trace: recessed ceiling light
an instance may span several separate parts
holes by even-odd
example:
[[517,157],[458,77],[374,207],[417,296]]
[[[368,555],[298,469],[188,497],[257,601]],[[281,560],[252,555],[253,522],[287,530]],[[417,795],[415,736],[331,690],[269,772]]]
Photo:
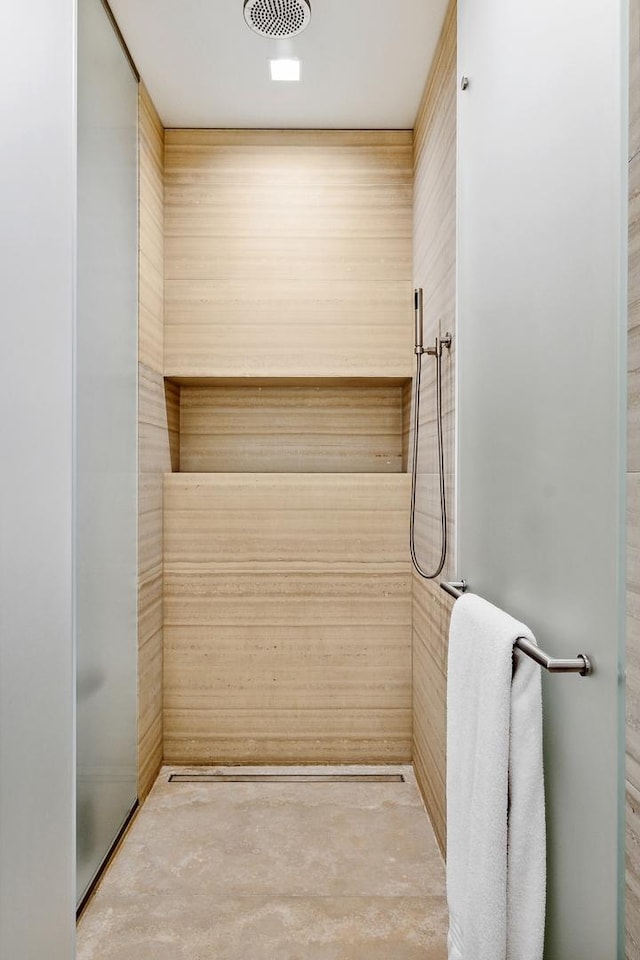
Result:
[[296,59],[270,59],[271,79],[274,81],[300,81],[300,60]]

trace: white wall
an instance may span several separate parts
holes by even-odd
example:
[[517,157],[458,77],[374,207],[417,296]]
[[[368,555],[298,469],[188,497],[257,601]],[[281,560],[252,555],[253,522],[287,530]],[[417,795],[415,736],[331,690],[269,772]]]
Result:
[[2,132],[2,158],[0,166],[0,212],[2,315],[0,362],[0,391],[2,415],[2,469],[0,475],[0,957],[15,960],[71,960],[74,954],[74,781],[72,595],[72,374],[75,202],[75,3],[71,0],[23,0],[2,5],[0,12],[0,128]]

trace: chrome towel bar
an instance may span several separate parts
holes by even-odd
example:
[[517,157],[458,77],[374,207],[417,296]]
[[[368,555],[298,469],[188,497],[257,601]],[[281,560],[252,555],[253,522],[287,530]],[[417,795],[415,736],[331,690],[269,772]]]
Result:
[[[592,674],[592,665],[589,657],[580,653],[576,658],[570,659],[555,658],[550,656],[525,637],[518,637],[514,644],[520,651],[551,673],[576,673],[583,677]],[[465,580],[449,582],[441,582],[440,587],[448,594],[457,600],[468,590],[468,585]]]

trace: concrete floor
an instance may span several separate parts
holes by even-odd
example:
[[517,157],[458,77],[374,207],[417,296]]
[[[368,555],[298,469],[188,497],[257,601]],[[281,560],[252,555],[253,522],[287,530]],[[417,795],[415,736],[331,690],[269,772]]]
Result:
[[446,960],[447,915],[443,864],[410,767],[198,768],[193,772],[258,773],[403,773],[405,783],[168,783],[170,772],[185,774],[186,768],[165,767],[78,925],[77,960]]

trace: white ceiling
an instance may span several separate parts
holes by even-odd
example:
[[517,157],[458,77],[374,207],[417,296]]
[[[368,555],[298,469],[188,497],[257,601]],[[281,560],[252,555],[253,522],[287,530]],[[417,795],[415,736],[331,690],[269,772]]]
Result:
[[[253,33],[243,20],[243,0],[111,0],[110,4],[131,53],[166,127],[333,128],[412,128],[445,13],[448,0],[312,0],[312,21],[304,33],[287,41],[266,39]],[[296,56],[303,62],[301,83],[273,83],[269,78],[269,57]]]

